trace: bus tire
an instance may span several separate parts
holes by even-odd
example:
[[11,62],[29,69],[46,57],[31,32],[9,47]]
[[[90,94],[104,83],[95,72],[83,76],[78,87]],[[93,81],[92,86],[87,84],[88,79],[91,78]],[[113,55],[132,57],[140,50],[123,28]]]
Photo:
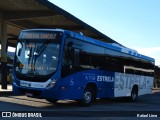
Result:
[[91,104],[96,98],[95,95],[96,97],[94,88],[88,87],[87,87],[84,92],[83,95],[82,99],[77,101],[79,102],[78,103],[81,105],[86,106],[90,106]]
[[130,100],[131,102],[135,102],[137,100],[138,94],[138,86],[133,86],[131,93]]
[[51,103],[56,104],[58,100],[54,99],[46,99],[47,101]]

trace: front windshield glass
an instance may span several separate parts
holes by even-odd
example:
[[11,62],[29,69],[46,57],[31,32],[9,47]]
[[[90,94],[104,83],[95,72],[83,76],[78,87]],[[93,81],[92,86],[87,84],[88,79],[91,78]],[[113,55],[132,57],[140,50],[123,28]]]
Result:
[[53,43],[47,42],[47,40],[44,42],[39,43],[35,42],[30,42],[29,40],[25,40],[21,42],[18,42],[17,47],[16,53],[15,66],[14,65],[16,73],[20,75],[26,75],[29,77],[40,76],[44,76],[49,75],[53,73],[57,70],[59,55],[59,51],[60,47],[59,43]]
[[19,80],[31,81],[36,82],[44,82],[48,80],[57,70],[59,61],[60,45],[62,40],[62,36],[63,36],[62,32],[55,31],[35,30],[25,30],[21,31],[17,45],[17,47],[15,55],[14,65],[14,69],[16,76]]
[[23,74],[27,74],[32,73],[33,75],[33,73],[37,75],[47,75],[52,73],[56,71],[58,62],[59,48],[60,47],[59,44],[51,43],[33,43],[25,41],[26,42],[19,42],[17,46],[16,57],[17,57],[16,66],[16,72]]

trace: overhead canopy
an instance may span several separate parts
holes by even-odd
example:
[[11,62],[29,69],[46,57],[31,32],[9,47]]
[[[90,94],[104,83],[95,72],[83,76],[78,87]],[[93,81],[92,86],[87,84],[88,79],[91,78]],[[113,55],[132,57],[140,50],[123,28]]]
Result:
[[[82,32],[84,35],[108,42],[116,42],[102,33],[75,17],[69,13],[58,7],[50,2],[46,0],[2,0],[0,4],[0,20],[4,20],[7,21],[7,38],[19,36],[18,35],[21,29],[40,28],[58,28],[65,29],[78,32]],[[9,39],[8,44],[11,46],[15,46],[16,42]]]

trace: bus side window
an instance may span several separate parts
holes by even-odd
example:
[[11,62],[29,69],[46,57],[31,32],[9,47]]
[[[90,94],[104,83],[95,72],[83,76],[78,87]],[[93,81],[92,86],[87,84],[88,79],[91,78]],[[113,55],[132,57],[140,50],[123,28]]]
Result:
[[85,69],[90,69],[91,67],[91,55],[90,55],[83,51],[81,51],[80,54],[80,58],[79,62],[80,64],[80,68]]
[[70,67],[72,64],[70,56],[69,57],[68,47],[65,46],[64,48],[62,62],[62,74],[61,72],[62,77],[65,77],[68,73],[70,71]]
[[66,77],[65,76],[77,71],[77,69],[78,71],[80,66],[79,63],[79,58],[80,54],[79,56],[80,50],[75,48],[65,46],[64,49],[63,53],[62,66],[62,77]]
[[67,58],[68,54],[67,51],[67,47],[64,47],[63,55],[62,62],[62,66],[66,66],[68,63],[67,62]]
[[67,61],[70,66],[70,68],[76,68],[77,67],[78,69],[79,65],[79,59],[80,53],[79,55],[80,51],[80,50],[76,48],[71,47],[71,49],[69,46],[68,50],[68,54],[67,59],[69,61]]
[[79,62],[80,54],[80,50],[78,49],[74,49],[73,62],[73,67],[79,68],[80,67]]

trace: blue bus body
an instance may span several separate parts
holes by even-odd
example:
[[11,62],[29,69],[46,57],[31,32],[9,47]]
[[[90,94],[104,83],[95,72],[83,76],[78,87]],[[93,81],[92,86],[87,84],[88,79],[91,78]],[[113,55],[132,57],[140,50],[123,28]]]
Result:
[[[25,30],[20,33],[19,40],[23,39],[46,39],[45,37],[36,37],[33,35],[22,35],[28,32],[35,32],[40,33],[43,31],[52,33],[53,32],[61,33],[59,45],[54,45],[54,48],[58,48],[59,52],[56,58],[52,55],[52,59],[58,59],[56,63],[57,63],[56,68],[51,67],[50,69],[55,69],[51,76],[42,80],[38,77],[34,79],[34,75],[37,76],[41,73],[43,77],[45,76],[43,72],[30,72],[33,73],[25,76],[27,76],[23,79],[24,74],[20,75],[20,72],[25,72],[24,64],[20,69],[15,61],[22,55],[17,55],[22,51],[26,54],[27,52],[31,55],[33,53],[33,57],[41,53],[35,52],[30,52],[34,50],[25,50],[17,48],[15,55],[15,57],[12,80],[13,78],[13,93],[19,95],[23,94],[32,97],[57,100],[62,100],[66,99],[79,100],[83,99],[85,90],[87,86],[93,87],[95,94],[96,98],[103,98],[126,97],[130,97],[132,93],[133,87],[137,88],[137,95],[141,95],[151,93],[152,88],[153,84],[154,74],[154,59],[140,54],[134,50],[118,45],[114,43],[107,43],[87,37],[78,33],[72,32],[67,30],[55,29],[34,29],[30,30]],[[42,56],[43,62],[46,60],[47,56],[44,49]],[[19,46],[22,47],[26,43],[21,42]],[[47,39],[53,38],[53,34],[48,37]],[[30,59],[27,55],[23,55],[27,58],[24,59]],[[22,58],[19,62],[24,61]],[[35,45],[32,49],[35,49]],[[26,69],[32,69],[31,67]],[[39,68],[33,68],[36,69],[41,69]],[[29,43],[29,48],[31,45]],[[65,53],[67,57],[65,58]],[[37,44],[38,40],[36,40]]]

